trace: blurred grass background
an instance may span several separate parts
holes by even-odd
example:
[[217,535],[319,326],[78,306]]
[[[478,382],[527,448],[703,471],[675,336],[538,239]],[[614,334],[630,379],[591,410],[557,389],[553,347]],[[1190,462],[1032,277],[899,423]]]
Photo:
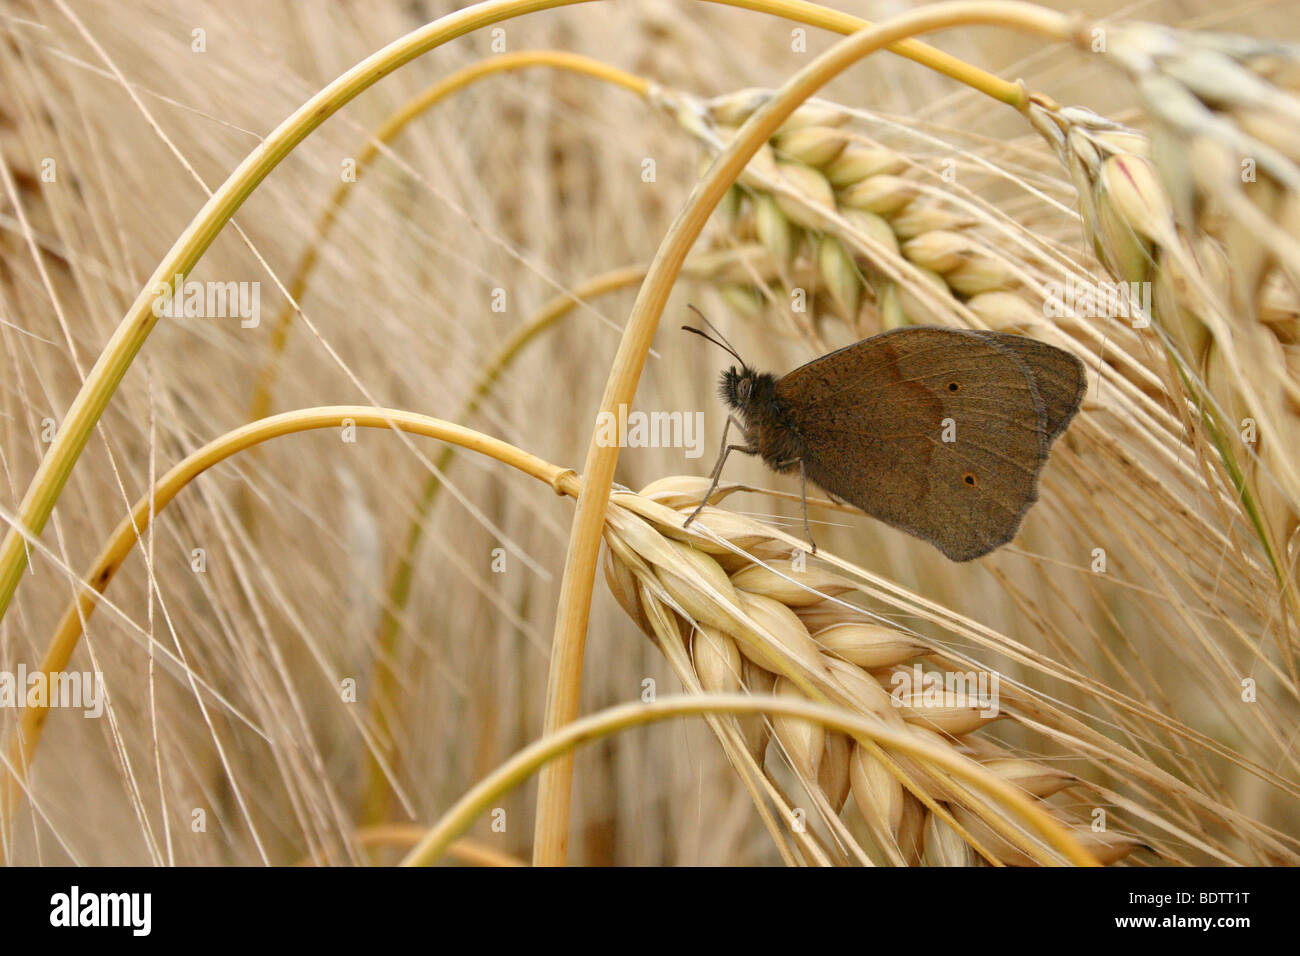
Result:
[[[135,553],[96,614],[72,666],[103,669],[112,703],[108,720],[54,712],[6,856],[17,863],[224,864],[362,858],[345,844],[355,825],[366,756],[361,732],[387,575],[428,472],[394,435],[362,430],[353,445],[331,431],[285,437],[218,467],[181,495],[157,524],[151,568]],[[58,419],[142,283],[205,199],[266,133],[318,88],[378,47],[457,5],[425,2],[5,2],[0,12],[0,155],[11,176],[0,201],[0,503],[12,514],[42,453],[42,419]],[[701,151],[672,121],[620,88],[543,68],[477,82],[417,120],[358,180],[309,286],[274,388],[273,409],[373,401],[453,419],[499,344],[549,298],[611,268],[647,263],[696,178]],[[550,638],[572,503],[506,469],[460,454],[425,531],[410,605],[400,622],[395,821],[430,822],[473,782],[540,733]],[[261,282],[262,324],[212,319],[163,320],[115,395],[42,540],[79,573],[151,477],[211,438],[243,423],[282,295],[244,241],[227,227],[189,279]],[[755,864],[776,862],[768,839],[702,722],[684,721],[632,732],[579,752],[571,861],[588,864]],[[1045,648],[1052,634],[1106,630],[1149,651],[1141,591],[1080,581],[1087,547],[1066,548],[1076,567],[1054,568],[1038,557],[1069,534],[1070,513],[1051,500],[1053,470],[1017,544],[980,567],[951,565],[927,546],[867,519],[824,514],[818,542],[1016,639]],[[539,14],[503,25],[506,50],[553,48],[586,53],[670,87],[705,96],[782,82],[835,39],[809,29],[806,54],[791,52],[792,23],[703,3],[624,0]],[[635,289],[581,307],[523,353],[472,424],[560,465],[581,468],[610,358]],[[387,116],[434,81],[493,52],[486,34],[451,43],[390,76],[330,120],[269,177],[234,218],[258,253],[286,283],[344,163]],[[706,412],[705,458],[688,461],[679,449],[626,450],[617,479],[633,489],[667,473],[707,473],[726,417],[713,387],[724,355],[675,330],[689,300],[702,308],[751,362],[781,373],[813,357],[798,340],[734,315],[707,284],[680,283],[637,396],[639,407]],[[877,55],[823,92],[876,118],[871,133],[924,157],[913,130],[994,158],[1011,142],[1040,173],[1055,162],[1016,114],[898,57]],[[937,45],[982,67],[1115,118],[1133,120],[1131,91],[1095,64],[998,30],[942,34]],[[586,666],[585,711],[637,698],[647,677],[665,694],[678,687],[667,666],[598,583]],[[0,630],[0,669],[34,664],[73,589],[64,570],[38,556]],[[1295,34],[1286,3],[1231,7],[1201,1],[1089,7],[1089,11],[1274,37]],[[1073,250],[1083,247],[1077,220],[1029,201],[992,176],[980,194]],[[504,834],[483,820],[473,835],[499,850],[529,858],[535,784],[506,800]],[[1201,689],[1174,652],[1143,662],[1181,720],[1195,719]],[[163,667],[151,677],[146,638],[172,649],[252,720],[257,733]],[[1281,824],[1290,814],[1251,777],[1219,783],[1241,810]],[[796,484],[733,458],[727,477],[794,490]],[[837,0],[838,8],[878,21],[908,5]],[[358,680],[360,704],[340,700],[339,678]],[[19,222],[19,205],[41,249],[38,268]],[[1217,723],[1200,728],[1236,748],[1233,728]],[[252,527],[240,523],[240,497],[254,501]],[[496,547],[508,547],[505,574],[490,569]],[[507,537],[497,536],[456,499],[468,501]],[[207,809],[207,832],[192,832],[194,809]],[[746,495],[733,506],[766,510],[766,499]],[[192,549],[205,549],[206,572],[191,570]],[[1102,486],[1087,507],[1116,507]],[[1045,187],[1069,203],[1059,172]],[[43,160],[54,159],[57,180],[42,182]],[[645,158],[656,161],[655,182],[641,179]],[[506,311],[492,311],[495,289],[505,290]],[[779,508],[793,527],[798,506]]]

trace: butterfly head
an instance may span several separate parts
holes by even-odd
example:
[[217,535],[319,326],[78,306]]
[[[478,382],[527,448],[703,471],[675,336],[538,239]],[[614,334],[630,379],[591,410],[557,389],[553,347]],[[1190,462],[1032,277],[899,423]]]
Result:
[[775,388],[775,377],[767,373],[760,373],[742,364],[739,368],[734,366],[722,373],[719,390],[722,398],[729,406],[747,416],[756,408],[767,405],[772,400]]
[[733,366],[722,374],[720,382],[720,394],[726,404],[743,415],[747,422],[760,416],[774,404],[776,379],[770,374],[757,372],[744,363],[740,355],[694,306],[690,306],[714,334],[709,334],[699,329],[687,326],[681,328],[702,337],[723,349],[740,362],[739,366]]

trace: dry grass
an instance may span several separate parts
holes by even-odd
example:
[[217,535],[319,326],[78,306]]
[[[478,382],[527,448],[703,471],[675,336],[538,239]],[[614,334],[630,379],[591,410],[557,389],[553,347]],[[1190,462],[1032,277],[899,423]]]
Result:
[[[585,864],[1295,863],[1300,852],[1295,532],[1300,511],[1297,267],[1299,55],[1129,27],[1108,31],[1108,58],[999,28],[941,33],[941,48],[1036,93],[1020,112],[911,61],[879,52],[831,83],[762,147],[693,246],[636,391],[636,408],[706,412],[702,459],[672,448],[622,451],[582,662],[581,713],[660,697],[659,710],[613,710],[578,729],[598,738],[577,752],[568,860]],[[594,417],[638,287],[705,167],[774,91],[838,39],[810,28],[807,53],[791,53],[791,23],[707,3],[583,5],[505,23],[508,50],[557,53],[495,61],[488,30],[444,45],[377,82],[291,150],[218,235],[189,278],[260,283],[262,320],[162,318],[106,406],[0,621],[0,673],[47,662],[105,674],[105,717],[0,709],[3,760],[31,772],[6,776],[0,857],[17,863],[356,863],[449,858],[491,866],[532,858],[538,788],[529,775],[578,740],[526,748],[543,736],[550,658],[574,505]],[[0,17],[0,513],[11,523],[52,439],[121,319],[208,197],[283,119],[365,56],[446,12],[441,4],[356,6],[67,3],[9,4]],[[688,301],[699,305],[756,366],[783,372],[826,350],[910,321],[1019,331],[1074,351],[1090,368],[1084,411],[1054,450],[1037,503],[1014,544],[972,564],[950,564],[928,546],[828,502],[811,503],[819,554],[801,563],[798,485],[732,457],[724,491],[686,532],[725,419],[713,389],[721,353],[675,331]],[[914,663],[934,672],[998,673],[1001,712],[892,705],[891,678]],[[1151,282],[1151,322],[1043,312],[1054,282]],[[1208,4],[1142,7],[1141,20],[1297,40],[1283,4],[1230,11]],[[287,416],[223,440],[254,416],[324,406],[374,406]],[[766,718],[734,695],[745,690],[788,702]],[[719,694],[716,714],[669,700],[677,692]]]

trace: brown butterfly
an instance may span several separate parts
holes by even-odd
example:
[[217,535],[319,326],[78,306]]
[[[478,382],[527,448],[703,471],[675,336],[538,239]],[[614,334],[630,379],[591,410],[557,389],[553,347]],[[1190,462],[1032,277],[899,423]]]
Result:
[[[1012,540],[1037,493],[1037,481],[1055,439],[1063,433],[1077,411],[1086,388],[1083,364],[1070,353],[1027,337],[1005,333],[933,327],[907,327],[888,331],[822,356],[780,378],[753,370],[709,323],[718,339],[692,327],[682,327],[724,348],[741,363],[721,374],[721,396],[742,420],[730,414],[706,501],[716,488],[727,457],[733,450],[758,456],[777,473],[799,471],[804,497],[804,525],[812,550],[816,551],[807,520],[806,483],[810,481],[872,516],[927,541],[955,562],[977,558]],[[745,444],[727,444],[727,432],[734,421],[744,434]],[[694,521],[704,503],[686,521]]]

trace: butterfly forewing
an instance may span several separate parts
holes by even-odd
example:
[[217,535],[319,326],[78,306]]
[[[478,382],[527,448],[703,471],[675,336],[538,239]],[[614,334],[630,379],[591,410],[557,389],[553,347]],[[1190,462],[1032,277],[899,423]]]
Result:
[[1062,398],[1069,373],[1052,371],[1048,378],[1046,403],[1028,364],[999,335],[950,329],[918,327],[894,330],[830,354],[797,369],[778,381],[776,394],[795,433],[808,479],[871,515],[933,543],[954,561],[975,558],[1012,539],[1036,492],[1037,477],[1051,441],[1073,414]]

